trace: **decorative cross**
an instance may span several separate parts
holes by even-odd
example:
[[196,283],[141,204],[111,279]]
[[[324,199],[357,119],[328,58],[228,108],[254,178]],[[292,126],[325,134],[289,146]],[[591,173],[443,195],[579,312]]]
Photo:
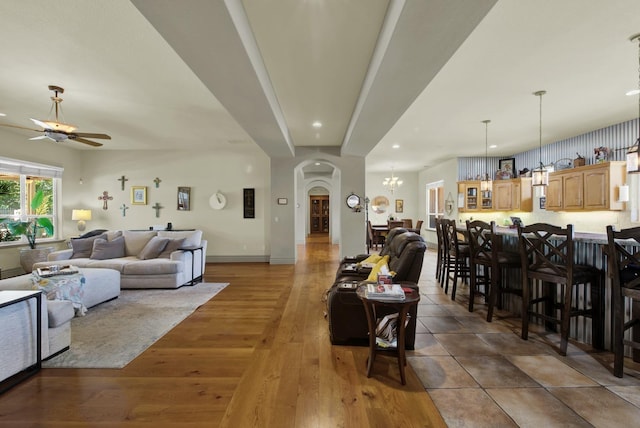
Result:
[[159,184],[162,180],[157,177],[153,180],[155,184],[156,189],[157,188],[159,188]]
[[121,207],[120,208],[121,212],[122,210],[122,216],[125,217],[126,215],[126,210],[130,208],[123,203]]
[[108,191],[103,191],[103,195],[98,197],[98,200],[102,200],[103,202],[103,210],[107,210],[108,208],[108,200],[113,200],[113,196],[109,196]]
[[123,175],[122,174],[121,178],[117,179],[117,181],[121,181],[121,190],[124,191],[125,189],[125,182],[129,180]]
[[160,214],[159,210],[165,207],[160,206],[158,202],[156,202],[156,203],[152,208],[156,210],[156,217],[159,218],[159,214]]

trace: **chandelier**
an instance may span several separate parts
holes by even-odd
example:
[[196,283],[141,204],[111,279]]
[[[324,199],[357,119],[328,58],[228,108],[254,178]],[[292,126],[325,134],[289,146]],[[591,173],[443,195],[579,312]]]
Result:
[[541,90],[534,93],[534,95],[539,97],[539,113],[539,166],[532,171],[532,186],[539,186],[543,189],[541,193],[544,195],[544,187],[548,185],[549,173],[543,164],[541,155],[542,153],[541,149],[542,147],[542,97],[547,91]]
[[383,180],[383,185],[393,194],[395,190],[396,189],[403,184],[403,181],[398,178],[400,177],[396,177],[393,172],[393,167],[392,170],[391,177],[385,177],[384,182]]

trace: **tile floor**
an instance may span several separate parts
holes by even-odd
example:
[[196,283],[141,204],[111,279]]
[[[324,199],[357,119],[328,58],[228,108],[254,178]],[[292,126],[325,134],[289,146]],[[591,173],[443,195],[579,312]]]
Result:
[[486,323],[486,306],[480,298],[476,302],[473,313],[467,312],[468,290],[466,285],[459,284],[455,303],[443,291],[435,279],[435,253],[430,251],[426,255],[420,282],[421,298],[418,311],[418,321],[415,350],[407,354],[409,362],[450,427],[549,427],[562,426],[631,427],[640,425],[640,365],[625,360],[625,375],[621,380],[612,375],[613,354],[606,351],[596,351],[584,344],[571,341],[566,358],[557,353],[558,336],[538,330],[531,331],[527,342],[520,338],[520,318],[506,312],[498,311],[492,323]]

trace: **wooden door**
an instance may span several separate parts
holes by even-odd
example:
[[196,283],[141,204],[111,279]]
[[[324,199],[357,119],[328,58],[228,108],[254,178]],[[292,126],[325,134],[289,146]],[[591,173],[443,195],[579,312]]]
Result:
[[563,182],[563,208],[567,210],[575,210],[583,208],[583,195],[584,189],[583,176],[583,172],[564,173]]
[[602,210],[610,208],[608,199],[609,193],[609,170],[606,168],[600,168],[600,169],[584,172],[584,209],[589,210]]
[[494,210],[511,210],[512,208],[513,194],[512,196],[513,187],[511,181],[494,181],[493,186]]
[[563,179],[562,175],[549,176],[549,178],[546,195],[546,210],[561,210],[563,207]]
[[329,195],[312,195],[310,198],[310,233],[329,233],[329,214],[330,210],[329,203]]

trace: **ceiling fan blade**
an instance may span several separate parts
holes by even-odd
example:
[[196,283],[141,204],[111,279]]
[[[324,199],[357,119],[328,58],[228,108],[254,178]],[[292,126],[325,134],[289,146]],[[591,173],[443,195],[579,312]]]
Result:
[[71,134],[78,137],[83,137],[101,139],[106,139],[110,140],[111,138],[110,136],[106,134],[94,133],[77,133],[75,132]]
[[51,126],[44,122],[37,119],[31,118],[29,119],[34,122],[37,125],[45,129],[53,129]]
[[38,132],[42,132],[42,130],[35,129],[21,126],[8,124],[0,124],[0,126],[9,127],[20,129],[28,130]]
[[41,136],[33,137],[28,140],[37,140],[50,138],[45,135],[43,135]]
[[70,138],[71,140],[83,143],[91,146],[98,147],[102,146],[104,144],[97,142],[96,142],[79,137],[74,137],[76,138]]

